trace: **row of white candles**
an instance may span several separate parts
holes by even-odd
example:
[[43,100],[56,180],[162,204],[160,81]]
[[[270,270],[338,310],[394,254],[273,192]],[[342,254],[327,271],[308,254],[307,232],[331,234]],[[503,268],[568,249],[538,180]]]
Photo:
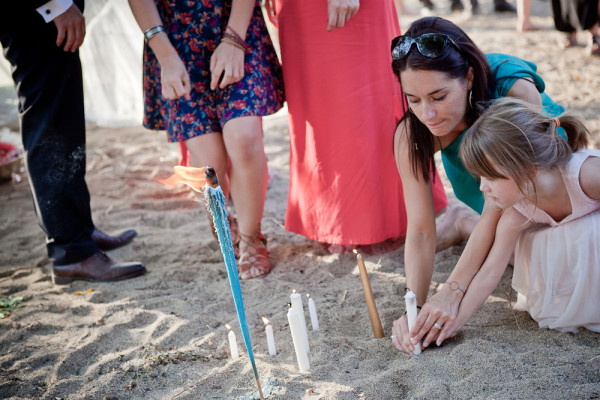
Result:
[[[290,296],[291,304],[287,314],[289,324],[293,343],[300,372],[305,372],[309,371],[310,367],[308,359],[308,355],[310,348],[308,337],[308,331],[306,323],[304,308],[301,295],[294,290]],[[269,354],[272,356],[276,356],[276,350],[272,326],[267,318],[262,317],[265,326],[265,330]],[[228,335],[231,356],[233,360],[237,360],[239,357],[238,347],[235,333],[232,331],[230,325],[225,325],[229,332]],[[308,302],[307,302],[313,331],[319,330],[319,324],[314,301],[307,293]]]

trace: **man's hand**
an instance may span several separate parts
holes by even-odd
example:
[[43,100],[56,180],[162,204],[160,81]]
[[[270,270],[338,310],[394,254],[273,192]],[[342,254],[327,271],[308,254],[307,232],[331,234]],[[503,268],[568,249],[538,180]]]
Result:
[[328,25],[327,30],[331,31],[336,28],[342,28],[346,22],[358,12],[359,6],[359,0],[328,0]]
[[83,43],[85,35],[85,19],[79,8],[74,3],[68,10],[53,19],[58,31],[56,45],[60,47],[64,44],[64,51],[68,51],[75,52]]

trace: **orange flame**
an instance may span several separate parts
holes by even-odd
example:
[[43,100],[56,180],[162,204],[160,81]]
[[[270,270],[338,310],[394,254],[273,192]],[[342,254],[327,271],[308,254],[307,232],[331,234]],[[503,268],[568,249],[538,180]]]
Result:
[[265,317],[261,317],[263,321],[264,324],[267,325],[269,324],[269,320]]
[[202,192],[202,187],[206,184],[205,168],[190,167],[180,166],[174,166],[174,175],[166,179],[157,181],[168,186],[173,187],[180,183],[182,183],[188,186],[194,190],[198,192]]

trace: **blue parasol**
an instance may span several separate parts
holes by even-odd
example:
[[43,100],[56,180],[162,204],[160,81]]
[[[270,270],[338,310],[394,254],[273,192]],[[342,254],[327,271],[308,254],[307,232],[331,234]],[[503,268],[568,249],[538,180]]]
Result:
[[254,358],[247,321],[245,313],[242,295],[232,243],[229,224],[227,218],[226,201],[222,190],[219,184],[217,175],[212,167],[208,166],[205,169],[206,183],[203,188],[206,207],[213,218],[215,229],[217,233],[227,272],[244,341],[251,363],[259,393],[260,399],[264,399]]

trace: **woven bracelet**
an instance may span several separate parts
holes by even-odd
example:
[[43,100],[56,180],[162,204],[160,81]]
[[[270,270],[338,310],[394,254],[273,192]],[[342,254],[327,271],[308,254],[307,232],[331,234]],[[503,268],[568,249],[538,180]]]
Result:
[[224,37],[223,36],[222,41],[240,49],[244,52],[247,50],[238,43],[237,42],[226,37]]
[[224,32],[222,37],[224,41],[224,39],[228,39],[232,42],[236,43],[240,49],[241,48],[248,55],[251,51],[250,46],[245,42],[239,39],[239,37],[231,34],[227,32]]

